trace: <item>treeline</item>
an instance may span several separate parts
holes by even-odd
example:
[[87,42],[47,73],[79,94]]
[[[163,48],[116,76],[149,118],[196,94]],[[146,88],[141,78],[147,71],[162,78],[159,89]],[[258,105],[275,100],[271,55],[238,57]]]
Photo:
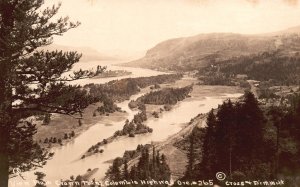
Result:
[[192,85],[181,88],[165,88],[161,90],[148,93],[138,99],[138,101],[139,101],[145,104],[164,105],[173,105],[177,103],[179,101],[181,101],[187,97],[192,90],[193,86]]
[[125,163],[127,164],[127,170],[128,168],[128,162],[140,156],[141,154],[142,153],[150,149],[151,145],[149,144],[144,145],[140,144],[139,144],[135,150],[126,150],[123,155],[122,157],[118,157],[114,159],[113,163],[109,168],[106,173],[106,177],[113,179],[120,178],[122,174],[121,173],[121,167],[123,164],[123,168]]
[[247,82],[246,78],[237,78],[237,75],[235,74],[229,74],[222,72],[218,66],[211,65],[211,66],[205,68],[201,70],[197,73],[197,76],[200,81],[199,84],[210,85],[215,85],[234,86],[240,86],[240,87],[245,89],[246,90],[250,90],[251,88],[250,84]]
[[[244,95],[244,100],[239,102],[233,103],[229,100],[218,107],[217,111],[210,111],[207,118],[207,126],[203,131],[205,134],[199,137],[194,133],[189,137],[188,158],[188,162],[186,174],[183,178],[186,180],[196,180],[211,179],[215,178],[216,173],[222,171],[227,175],[226,180],[236,181],[247,180],[264,180],[285,179],[287,186],[292,186],[300,182],[295,180],[300,173],[300,112],[300,100],[299,94],[294,101],[296,102],[288,107],[275,107],[260,109],[258,102],[252,93],[249,92]],[[201,137],[202,145],[195,142]]]
[[145,88],[145,87],[157,84],[168,83],[173,82],[182,78],[182,74],[166,74],[162,75],[148,77],[130,78],[129,78],[118,80],[111,81],[105,84],[88,84],[84,86],[85,90],[86,88],[92,96],[99,97],[100,100],[106,98],[102,98],[106,96],[107,96],[114,101],[122,101],[130,98],[130,96],[135,94],[139,92],[141,88]]
[[99,75],[92,78],[95,78],[93,79],[103,78],[114,77],[118,77],[123,76],[130,75],[133,73],[125,70],[107,70],[105,71]]
[[193,85],[192,85],[181,88],[166,88],[156,91],[152,91],[140,97],[135,101],[134,100],[130,101],[129,106],[130,108],[134,108],[138,107],[139,109],[143,108],[145,104],[164,105],[164,109],[168,111],[169,110],[171,109],[170,106],[175,104],[179,101],[181,101],[187,97],[189,97],[189,93],[193,90]]
[[[138,160],[137,164],[130,167],[127,163],[131,160],[124,154],[123,158],[118,158],[114,160],[112,165],[106,174],[109,179],[117,183],[120,181],[136,181],[136,184],[130,184],[124,185],[129,187],[132,186],[155,186],[153,187],[169,186],[171,173],[164,154],[160,154],[158,150],[157,152],[153,146],[152,149],[152,154],[150,154],[151,146],[149,145],[147,146],[138,146],[136,152],[138,152],[140,156],[139,160]],[[147,181],[152,181],[152,184],[147,183]],[[145,184],[142,184],[143,182],[144,180]],[[114,185],[118,187],[118,184]]]
[[114,135],[115,137],[120,136],[124,136],[128,135],[129,137],[133,137],[137,134],[153,133],[153,129],[142,123],[147,120],[146,109],[144,108],[142,108],[141,112],[135,115],[134,116],[133,120],[129,122],[129,120],[126,120],[122,130],[120,130],[116,131]]
[[[59,184],[59,187],[83,187],[87,186],[92,187],[100,187],[102,186],[100,182],[95,180],[95,178],[94,178],[91,180],[89,180],[89,175],[90,175],[94,174],[97,170],[98,169],[93,169],[93,170],[89,168],[87,171],[88,172],[84,175],[77,175],[75,178],[74,175],[71,175],[69,179],[60,180],[59,183],[57,180],[57,187]],[[37,181],[40,182],[41,182],[42,179],[42,183],[43,182],[43,178],[41,179],[38,175]],[[38,187],[47,187],[45,186],[35,186]],[[47,184],[46,182],[45,184]]]
[[100,147],[113,141],[119,136],[124,136],[135,137],[135,135],[139,134],[152,133],[153,129],[142,123],[147,120],[146,110],[145,105],[140,105],[139,108],[142,111],[137,114],[135,114],[132,120],[133,121],[126,120],[124,125],[122,129],[115,132],[114,135],[106,139],[104,139],[96,144],[91,146],[88,150],[84,155],[82,155],[81,159],[83,159],[88,156],[93,155],[91,154],[103,153],[104,149],[100,149]]
[[39,140],[39,143],[42,144],[42,143],[44,144],[48,144],[49,148],[51,145],[52,144],[56,144],[56,143],[60,145],[62,145],[63,141],[66,140],[71,139],[75,137],[75,133],[76,132],[72,131],[68,134],[69,133],[65,133],[63,138],[51,137],[48,138],[47,136],[43,141],[41,140]]
[[232,78],[234,78],[239,74],[246,74],[248,77],[248,79],[252,79],[260,81],[271,81],[275,85],[279,85],[300,84],[300,57],[299,53],[291,55],[284,55],[279,51],[274,51],[272,52],[265,52],[261,54],[245,56],[236,57],[231,59],[216,63],[207,67],[199,71],[199,76],[204,75],[203,80],[212,84],[222,84],[229,85],[233,83]]
[[104,95],[101,100],[103,104],[103,105],[97,108],[93,113],[93,117],[97,116],[97,114],[101,115],[105,115],[107,116],[110,114],[108,113],[113,113],[117,111],[121,112],[121,108],[116,105],[113,100],[108,97],[105,95]]
[[112,139],[113,138],[107,138],[109,139],[104,139],[96,144],[91,146],[87,151],[86,153],[81,156],[81,159],[85,159],[88,156],[90,156],[94,154],[103,153],[104,151],[105,150],[99,148],[104,145],[109,143],[109,140],[111,143]]
[[83,87],[88,90],[89,94],[94,97],[98,101],[102,101],[103,105],[99,107],[93,112],[93,116],[102,115],[109,115],[109,113],[113,113],[117,111],[121,111],[121,109],[113,102],[118,101],[123,101],[130,98],[133,95],[139,92],[141,88],[144,88],[151,85],[155,85],[150,88],[154,89],[160,88],[158,84],[164,83],[168,83],[173,82],[183,77],[181,74],[165,74],[167,75],[162,75],[147,77],[132,78],[128,78],[124,79],[111,81],[107,83],[103,84],[88,84]]

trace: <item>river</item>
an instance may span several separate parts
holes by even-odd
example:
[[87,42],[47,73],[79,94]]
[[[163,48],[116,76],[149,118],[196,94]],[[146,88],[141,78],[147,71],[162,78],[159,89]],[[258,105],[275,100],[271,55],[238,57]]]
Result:
[[[69,179],[71,175],[76,176],[80,174],[84,174],[88,169],[100,168],[95,175],[97,180],[103,178],[110,164],[107,162],[119,156],[122,156],[125,150],[131,150],[136,149],[137,145],[151,143],[151,141],[161,141],[178,132],[182,129],[182,124],[189,121],[198,114],[208,112],[211,108],[215,108],[226,98],[232,98],[240,96],[242,94],[229,94],[223,93],[223,96],[213,97],[208,95],[203,98],[189,98],[179,102],[171,111],[165,112],[159,119],[150,119],[145,123],[153,129],[153,133],[135,136],[134,138],[126,137],[122,137],[107,145],[102,147],[104,153],[91,156],[84,159],[80,159],[80,156],[92,145],[112,135],[117,130],[122,129],[125,121],[117,122],[108,125],[100,122],[90,128],[77,137],[71,142],[61,147],[54,148],[55,155],[44,167],[37,170],[46,173],[45,181],[49,182],[48,187],[57,186],[54,181],[60,181],[60,179]],[[132,72],[132,75],[121,77],[124,78],[129,77],[152,76],[162,74],[162,72],[139,68],[119,67],[114,65],[114,63],[107,63],[108,68],[113,70],[120,69]],[[27,186],[26,181],[28,181],[32,187],[32,182],[36,177],[33,171],[22,174],[27,179],[24,181],[19,177],[15,177],[10,180],[10,186]],[[130,121],[138,111],[129,109],[128,105],[129,101],[137,98],[141,96],[141,94],[135,94],[130,99],[120,103],[117,105],[128,113],[128,118]],[[121,79],[120,77],[108,78],[81,80],[77,82],[78,84],[97,83],[103,83],[117,79]],[[91,68],[100,63],[94,62],[89,64],[89,67],[85,64],[78,64],[76,68],[81,67]],[[18,185],[14,182],[20,182],[21,185]]]
[[85,70],[89,70],[94,68],[98,65],[102,66],[102,67],[106,66],[108,70],[124,70],[133,73],[130,75],[115,77],[101,78],[95,79],[97,78],[89,79],[84,79],[73,81],[72,84],[76,84],[83,85],[87,84],[92,83],[102,84],[113,80],[118,80],[126,78],[146,77],[159,75],[161,74],[165,74],[167,73],[152,70],[148,69],[139,68],[127,67],[121,67],[116,65],[119,64],[126,62],[127,61],[108,61],[102,62],[96,61],[92,61],[90,62],[84,62],[78,63],[74,65],[73,70],[78,70],[81,68]]

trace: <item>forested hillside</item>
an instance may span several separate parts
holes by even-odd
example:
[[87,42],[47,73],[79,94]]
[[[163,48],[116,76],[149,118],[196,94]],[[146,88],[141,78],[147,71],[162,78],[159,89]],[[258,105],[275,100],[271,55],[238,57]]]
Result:
[[[234,103],[229,100],[220,105],[216,111],[212,111],[208,114],[207,121],[207,127],[202,130],[198,129],[201,136],[197,136],[197,133],[193,133],[185,140],[189,141],[187,150],[188,162],[186,173],[182,180],[188,180],[193,181],[214,179],[217,172],[221,171],[225,173],[228,181],[258,180],[262,181],[265,180],[284,179],[286,186],[292,186],[300,182],[296,179],[299,174],[300,159],[300,104],[299,95],[294,95],[295,99],[293,99],[288,107],[265,107],[259,106],[257,101],[252,93],[246,93],[243,100]],[[221,180],[215,183],[223,184]],[[201,143],[195,143],[200,140]]]
[[154,47],[147,51],[146,55],[142,58],[135,61],[130,62],[124,65],[132,66],[145,67],[152,69],[182,71],[192,71],[206,66],[216,62],[221,62],[230,59],[234,57],[254,55],[264,52],[271,52],[279,49],[284,50],[286,54],[290,54],[299,51],[300,43],[299,36],[300,30],[298,26],[297,28],[287,30],[275,33],[256,35],[246,35],[230,33],[221,33],[201,34],[196,36],[172,39],[159,43]]
[[146,67],[152,69],[186,71],[205,66],[212,61],[217,61],[239,55],[247,55],[263,51],[271,50],[275,49],[274,38],[255,36],[226,33],[215,33],[211,34],[203,34],[191,37],[172,39],[160,43],[148,51],[144,58],[126,64],[130,66]]
[[247,56],[242,56],[234,58],[217,63],[215,63],[200,70],[198,74],[201,80],[203,80],[205,84],[233,84],[235,78],[240,74],[247,75],[247,78],[259,81],[267,81],[275,85],[289,85],[294,84],[298,85],[300,82],[300,56],[299,52],[287,55],[282,50],[278,50],[273,52],[264,52],[260,54]]

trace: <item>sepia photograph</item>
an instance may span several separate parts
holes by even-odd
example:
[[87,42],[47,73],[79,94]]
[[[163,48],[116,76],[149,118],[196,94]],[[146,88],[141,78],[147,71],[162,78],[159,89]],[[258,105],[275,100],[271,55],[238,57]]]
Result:
[[300,187],[300,1],[296,0],[0,0],[0,187],[194,187],[198,186],[209,187],[243,186],[268,187]]

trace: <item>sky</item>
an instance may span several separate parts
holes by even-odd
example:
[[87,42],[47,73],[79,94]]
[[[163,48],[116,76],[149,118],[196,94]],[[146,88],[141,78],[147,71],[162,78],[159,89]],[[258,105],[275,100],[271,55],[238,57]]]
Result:
[[57,44],[72,46],[85,46],[93,48],[103,53],[109,54],[120,53],[132,54],[145,51],[160,42],[168,39],[195,35],[203,33],[220,32],[227,32],[251,34],[273,32],[300,25],[300,3],[296,0],[46,0],[46,5],[62,3],[58,16],[69,16],[71,20],[82,22],[79,27],[66,33],[61,37],[56,37],[54,41]]

